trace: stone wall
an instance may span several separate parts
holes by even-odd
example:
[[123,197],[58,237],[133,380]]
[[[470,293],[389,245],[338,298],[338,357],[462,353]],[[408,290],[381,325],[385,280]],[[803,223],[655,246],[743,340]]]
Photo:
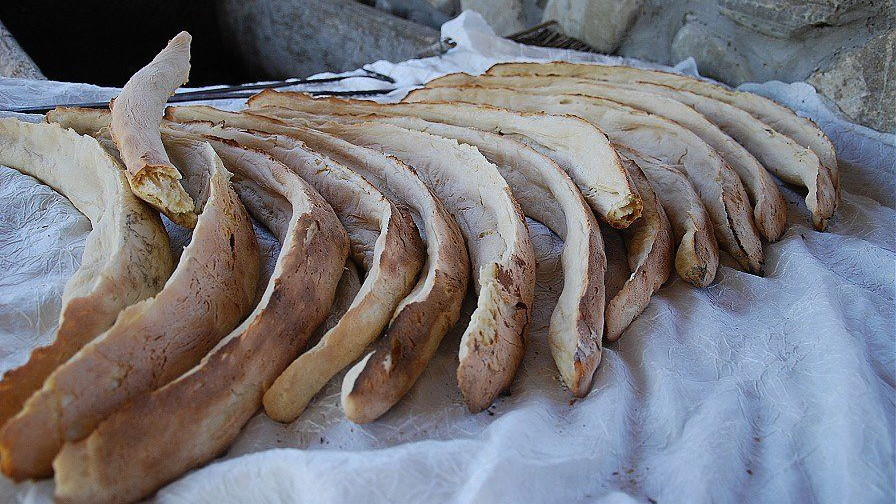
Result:
[[39,69],[29,56],[23,51],[15,39],[2,23],[0,23],[0,76],[4,77],[8,77],[32,79],[43,79],[45,78]]
[[673,64],[689,56],[695,57],[701,73],[732,85],[750,81],[808,81],[833,102],[851,119],[879,130],[893,132],[896,128],[896,92],[892,75],[896,73],[894,58],[894,0],[487,0],[389,0],[392,5],[407,3],[453,15],[465,8],[479,11],[500,35],[508,35],[547,20],[557,20],[566,34],[586,42],[598,51],[643,59],[665,64]]
[[336,72],[351,70],[378,59],[399,61],[412,58],[439,41],[439,32],[434,28],[396,16],[353,0],[261,0],[249,2],[238,0],[218,0],[219,20],[230,50],[239,57],[252,73],[270,78],[302,77],[325,71]]
[[[565,33],[590,45],[596,50],[670,65],[690,56],[695,58],[701,73],[732,85],[772,80],[809,82],[852,120],[881,131],[896,132],[896,60],[895,0],[256,0],[251,2],[217,0],[210,11],[213,26],[216,12],[221,39],[226,47],[218,60],[197,57],[197,65],[204,61],[221,68],[223,59],[246,68],[246,80],[303,76],[318,72],[349,70],[378,59],[397,61],[412,58],[431,48],[438,39],[437,27],[466,8],[480,12],[499,34],[507,36],[548,20],[556,20]],[[40,71],[0,24],[0,74],[42,78]],[[55,44],[56,52],[63,53],[67,44]],[[93,43],[92,39],[84,37],[81,43]],[[31,18],[42,19],[32,11]]]

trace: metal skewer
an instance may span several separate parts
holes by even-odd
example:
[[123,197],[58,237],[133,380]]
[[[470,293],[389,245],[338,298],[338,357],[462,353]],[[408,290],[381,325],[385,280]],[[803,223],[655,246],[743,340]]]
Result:
[[[170,103],[178,103],[204,100],[249,98],[258,90],[273,89],[306,84],[316,84],[341,81],[351,78],[367,78],[390,83],[396,82],[391,77],[371,70],[363,69],[364,74],[350,75],[308,79],[289,79],[281,81],[223,86],[219,88],[180,92],[173,95],[166,101]],[[24,113],[45,113],[57,107],[106,108],[110,105],[108,101],[99,102],[63,103],[58,104],[10,108],[1,111]],[[358,96],[385,94],[395,89],[369,89],[356,91],[336,90],[319,90],[307,91],[311,95]]]

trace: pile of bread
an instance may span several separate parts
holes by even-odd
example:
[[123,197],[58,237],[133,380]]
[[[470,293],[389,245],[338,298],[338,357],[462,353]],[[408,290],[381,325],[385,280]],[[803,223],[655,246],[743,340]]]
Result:
[[[190,35],[181,32],[150,64],[135,74],[107,110],[57,108],[42,124],[0,119],[0,163],[33,176],[64,194],[92,223],[79,270],[66,286],[55,341],[34,351],[27,363],[6,373],[0,385],[0,452],[3,473],[17,480],[55,476],[57,498],[64,502],[129,502],[145,497],[167,482],[222,453],[261,405],[273,420],[292,422],[330,379],[351,365],[342,384],[341,405],[351,422],[371,422],[385,413],[411,389],[446,334],[456,324],[467,289],[475,291],[476,305],[459,345],[457,383],[471,412],[483,411],[511,384],[523,356],[535,285],[535,262],[525,217],[542,223],[562,239],[563,288],[550,321],[549,342],[562,381],[576,397],[586,396],[601,358],[602,339],[617,340],[674,271],[698,288],[713,282],[722,248],[743,271],[762,274],[764,241],[775,241],[784,233],[786,205],[775,179],[808,189],[806,201],[815,228],[823,230],[839,199],[836,157],[830,142],[812,122],[769,100],[685,76],[625,67],[559,63],[500,63],[481,76],[455,74],[436,79],[396,104],[313,98],[301,93],[262,91],[240,113],[193,105],[165,109],[168,97],[188,79]],[[598,220],[622,231],[631,273],[620,291],[605,299],[607,261]],[[250,215],[283,244],[271,278],[259,289],[259,251]],[[175,262],[159,212],[193,232],[191,242]],[[339,315],[311,349],[304,349],[331,312]]]

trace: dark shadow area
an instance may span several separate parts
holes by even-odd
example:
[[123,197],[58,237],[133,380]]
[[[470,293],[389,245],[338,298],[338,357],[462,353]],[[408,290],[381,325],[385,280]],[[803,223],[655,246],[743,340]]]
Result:
[[0,18],[22,47],[32,58],[48,79],[120,87],[138,69],[144,65],[179,31],[187,30],[193,35],[192,64],[189,85],[194,86],[224,83],[239,83],[259,80],[262,76],[254,76],[241,65],[238,59],[229,52],[220,32],[216,8],[217,2],[197,0],[172,0],[168,1],[136,0],[123,2],[92,0],[40,0],[0,2]]

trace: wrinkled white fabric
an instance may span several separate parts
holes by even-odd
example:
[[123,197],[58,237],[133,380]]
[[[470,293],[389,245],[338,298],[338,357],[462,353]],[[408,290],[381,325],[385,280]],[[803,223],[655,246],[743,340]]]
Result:
[[[192,472],[161,490],[153,499],[161,503],[430,502],[826,502],[894,502],[894,356],[894,283],[896,279],[896,210],[894,206],[896,139],[846,122],[828,110],[810,86],[775,82],[742,87],[780,101],[817,121],[836,144],[841,161],[843,202],[825,234],[813,230],[801,196],[787,187],[789,227],[781,242],[765,245],[767,276],[757,277],[723,266],[714,285],[700,291],[675,278],[663,287],[618,343],[608,346],[589,397],[575,401],[563,390],[544,336],[561,283],[558,255],[561,243],[540,225],[529,223],[538,257],[538,289],[527,355],[510,394],[481,415],[468,415],[454,380],[459,330],[447,337],[417,385],[395,409],[374,423],[359,427],[342,419],[338,399],[340,377],[332,381],[297,422],[282,426],[257,413],[222,460]],[[7,369],[25,360],[29,349],[50,337],[57,319],[60,289],[77,266],[89,224],[64,198],[20,173],[0,167],[0,368]],[[395,77],[402,90],[382,99],[397,98],[413,85],[450,71],[480,72],[496,61],[519,59],[585,59],[620,63],[618,58],[522,46],[496,37],[479,16],[468,12],[442,28],[458,46],[445,56],[395,64],[379,61],[367,67]],[[37,104],[63,97],[81,100],[106,98],[116,91],[93,86],[0,79],[0,106]],[[0,501],[47,502],[52,492],[52,481],[17,485],[1,480]],[[356,79],[330,85],[330,89],[382,87],[382,83]],[[610,247],[611,274],[626,268],[623,256]],[[676,67],[682,72],[695,74],[693,59]],[[239,109],[242,101],[223,101],[216,105]],[[271,261],[278,247],[266,246]]]

